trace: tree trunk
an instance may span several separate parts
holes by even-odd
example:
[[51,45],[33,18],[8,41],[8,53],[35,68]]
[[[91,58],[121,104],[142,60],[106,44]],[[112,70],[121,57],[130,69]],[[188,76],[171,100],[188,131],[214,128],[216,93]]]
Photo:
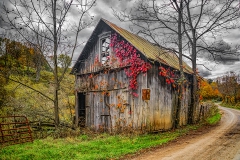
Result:
[[184,85],[183,84],[185,79],[184,74],[183,68],[183,64],[182,55],[183,57],[182,50],[183,50],[182,47],[182,0],[180,1],[180,5],[179,7],[177,3],[175,3],[178,7],[177,6],[178,12],[178,43],[179,57],[179,61],[180,77],[180,83],[178,93],[178,102],[176,110],[175,118],[175,122],[174,127],[177,128],[179,126],[180,122],[180,117],[182,102],[183,93],[183,89]]
[[42,59],[41,54],[37,53],[35,54],[37,54],[36,67],[36,76],[35,80],[38,81],[39,81],[40,77],[40,75],[42,64]]
[[59,116],[59,108],[58,104],[59,106],[58,101],[58,89],[55,88],[59,87],[56,85],[54,89],[55,89],[54,95],[54,111],[55,123],[55,127],[58,127],[60,123]]
[[54,28],[53,26],[54,32],[53,31],[54,47],[54,54],[53,58],[55,59],[53,59],[54,65],[54,108],[55,122],[55,126],[58,127],[60,123],[59,116],[59,105],[58,101],[59,101],[58,97],[59,85],[58,73],[57,58],[58,39],[57,38],[57,27],[56,22],[57,24],[56,13],[56,1],[58,0],[54,0],[53,3],[53,24]]
[[194,73],[193,74],[193,78],[192,85],[193,83],[192,92],[192,106],[191,104],[190,108],[189,123],[191,124],[196,123],[197,108],[199,100],[198,87],[197,75],[196,58],[197,53],[196,48],[196,44],[195,29],[192,30],[193,37],[192,42],[192,68]]

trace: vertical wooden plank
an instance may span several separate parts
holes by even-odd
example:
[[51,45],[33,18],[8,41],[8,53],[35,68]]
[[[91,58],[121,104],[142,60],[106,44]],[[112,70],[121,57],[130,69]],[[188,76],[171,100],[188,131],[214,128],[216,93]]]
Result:
[[171,84],[168,84],[167,91],[167,100],[166,98],[167,102],[166,109],[165,126],[165,129],[170,129],[172,126],[172,122],[171,124],[172,120],[172,105],[173,107],[172,103],[172,99],[174,98],[172,94],[172,88]]
[[158,80],[159,82],[158,77],[158,71],[157,66],[154,71],[154,76],[152,78],[153,83],[152,84],[152,95],[153,95],[152,99],[154,100],[153,103],[154,108],[153,112],[154,116],[153,115],[154,119],[154,128],[155,130],[159,130],[162,129],[162,120],[160,107],[159,100],[159,85]]
[[91,93],[90,94],[91,98],[89,99],[90,101],[90,106],[91,112],[90,110],[91,114],[91,118],[90,127],[93,128],[94,128],[95,124],[95,113],[96,115],[95,110],[95,104],[94,106],[95,102],[94,104],[95,100],[95,94],[97,93],[93,92]]
[[91,114],[90,110],[91,112],[90,103],[90,93],[86,93],[85,98],[85,104],[86,112],[85,110],[86,114],[86,126],[89,127],[91,126],[90,122],[91,124]]
[[79,99],[78,94],[78,93],[79,92],[75,91],[75,123],[77,127],[78,125],[78,117],[79,119],[78,112],[79,104],[78,97]]
[[150,78],[150,75],[149,77],[147,72],[146,74],[141,74],[142,78],[141,77],[142,81],[141,86],[139,93],[140,93],[139,96],[139,101],[141,101],[140,110],[141,108],[140,113],[140,117],[141,115],[140,119],[141,119],[140,123],[140,127],[143,129],[145,129],[147,125],[147,120],[149,112],[149,102],[152,101],[152,97],[151,96],[153,95],[150,91],[150,100],[145,100],[147,101],[142,100],[142,89],[147,89],[149,88],[148,83],[148,78]]
[[99,98],[97,97],[99,97],[99,93],[97,92],[96,91],[94,98],[94,102],[93,100],[94,104],[94,126],[96,130],[98,130],[99,124],[99,106],[98,102]]
[[114,105],[112,108],[112,122],[113,128],[115,131],[116,127],[116,124],[118,117],[117,100],[118,91],[113,91],[112,96],[112,102]]

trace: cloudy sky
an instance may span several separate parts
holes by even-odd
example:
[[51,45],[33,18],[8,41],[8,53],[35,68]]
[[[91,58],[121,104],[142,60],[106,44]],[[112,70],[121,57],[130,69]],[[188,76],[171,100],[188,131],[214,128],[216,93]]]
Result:
[[[198,66],[199,71],[202,76],[206,78],[214,78],[222,75],[229,71],[234,71],[240,74],[240,65],[239,56],[225,56],[224,59],[219,59],[219,62],[212,61],[214,60],[208,56],[204,57],[198,58],[198,62],[199,64],[203,64],[209,69],[207,69],[201,65]],[[113,14],[113,12],[111,8],[113,8],[119,11],[125,10],[134,7],[134,5],[136,5],[134,0],[113,0],[115,1],[109,0],[99,0],[98,2],[97,0],[97,5],[92,9],[92,13],[90,13],[94,15],[94,19],[97,23],[101,17],[110,21],[125,29],[130,30],[130,24],[126,22],[120,22]],[[220,38],[229,44],[234,45],[239,45],[240,43],[240,29],[235,29],[233,30],[229,30],[225,33]],[[88,37],[95,26],[93,26],[88,30],[84,32],[84,39]],[[191,63],[188,64],[191,65]]]
[[[93,21],[94,19],[94,23],[89,27],[82,32],[80,33],[79,38],[81,42],[86,42],[88,39],[99,20],[102,18],[106,19],[112,22],[125,29],[130,30],[130,26],[132,27],[130,23],[128,22],[121,22],[114,16],[112,8],[119,11],[128,10],[136,6],[135,0],[97,0],[96,4],[91,10],[89,13],[92,16],[94,16]],[[198,66],[199,71],[202,76],[206,78],[214,78],[220,76],[229,71],[234,71],[240,74],[240,65],[239,56],[230,56],[226,57],[222,60],[220,60],[217,63],[213,61],[213,59],[208,56],[203,56],[197,59],[199,64],[204,64],[208,69],[205,68],[201,65]],[[232,45],[238,45],[240,42],[240,29],[236,29],[234,30],[227,30],[229,31],[225,33],[219,38],[221,39],[225,42]],[[83,48],[85,43],[83,43],[75,53],[73,62],[74,64],[82,49]],[[72,13],[73,17],[78,15],[73,15],[76,13]],[[1,22],[0,23],[0,25],[4,25]],[[188,64],[191,66],[191,63]]]

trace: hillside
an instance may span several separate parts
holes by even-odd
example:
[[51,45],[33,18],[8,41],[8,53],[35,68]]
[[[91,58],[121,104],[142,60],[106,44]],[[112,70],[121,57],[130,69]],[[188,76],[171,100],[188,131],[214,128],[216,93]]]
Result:
[[[36,91],[38,91],[51,98],[52,94],[52,81],[48,81],[52,79],[52,73],[45,70],[41,71],[40,81],[36,82],[33,76],[17,74],[14,74],[9,77],[10,79],[4,87],[9,94],[9,96],[5,105],[2,110],[1,114],[12,115],[25,115],[32,121],[44,121],[53,122],[53,105],[51,101]],[[60,101],[60,117],[63,123],[71,123],[73,117],[74,111],[74,90],[73,92],[74,86],[74,76],[68,75],[64,77],[64,78],[61,84],[60,95],[59,93]],[[30,75],[34,75],[34,73],[30,71]],[[11,80],[19,81],[21,83],[18,83]]]

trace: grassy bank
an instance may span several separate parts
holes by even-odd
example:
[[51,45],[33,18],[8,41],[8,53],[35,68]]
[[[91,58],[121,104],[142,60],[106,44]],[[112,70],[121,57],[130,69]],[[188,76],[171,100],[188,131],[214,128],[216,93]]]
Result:
[[206,119],[207,124],[213,125],[217,124],[220,120],[221,118],[221,114],[220,113],[216,113],[216,114]]
[[168,142],[186,134],[187,133],[192,130],[196,130],[204,124],[216,124],[220,120],[221,116],[218,112],[213,112],[217,114],[213,114],[206,119],[203,124],[197,125],[191,125],[172,131],[160,133],[153,134],[135,135],[117,135],[101,134],[93,136],[91,135],[82,135],[74,138],[54,139],[50,137],[46,138],[47,139],[36,140],[32,143],[21,144],[12,146],[8,146],[0,149],[0,159],[3,160],[21,160],[25,160],[32,159],[36,160],[45,159],[75,159],[79,160],[110,159],[117,159],[127,154],[132,154],[137,152],[141,150],[162,145],[168,143]]
[[36,140],[32,143],[21,144],[12,146],[5,147],[0,150],[0,159],[6,160],[15,159],[73,159],[84,160],[103,159],[107,159],[118,158],[124,155],[134,153],[142,149],[159,146],[187,133],[188,132],[197,129],[200,125],[196,125],[192,126],[188,126],[178,130],[155,134],[138,135],[132,136],[117,135],[101,134],[93,138],[89,137],[86,135],[82,135],[78,137],[74,138],[57,139],[49,138],[44,139],[40,140]]
[[221,117],[221,113],[220,115],[219,109],[217,105],[211,102],[207,102],[209,106],[210,105],[211,106],[208,112],[207,117],[205,117],[205,123],[208,125],[214,125],[216,124],[220,121]]
[[223,103],[221,103],[221,106],[225,107],[232,108],[240,110],[240,102],[239,102],[235,104]]

